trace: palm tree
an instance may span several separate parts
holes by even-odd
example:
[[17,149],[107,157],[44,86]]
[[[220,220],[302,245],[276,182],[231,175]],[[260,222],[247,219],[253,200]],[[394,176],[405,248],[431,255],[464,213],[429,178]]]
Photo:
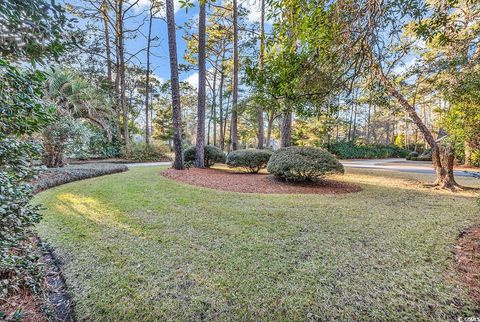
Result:
[[183,148],[182,143],[181,116],[180,96],[178,70],[176,36],[174,10],[173,0],[166,0],[166,12],[167,20],[168,38],[170,62],[172,100],[173,118],[173,136],[175,157],[173,165],[173,168],[179,170],[184,170]]
[[49,125],[45,130],[43,134],[45,152],[45,162],[48,167],[59,167],[63,166],[64,154],[68,139],[70,139],[69,135],[73,135],[69,126],[67,120],[85,121],[95,125],[102,129],[110,142],[112,138],[109,124],[114,114],[111,104],[107,94],[101,90],[95,87],[75,73],[67,70],[57,70],[50,73],[47,77],[47,85],[45,95],[45,99],[56,106],[57,116],[57,121]]
[[87,81],[75,73],[67,70],[56,70],[47,75],[47,82],[46,99],[56,105],[57,109],[57,114],[68,114],[74,118],[86,120],[102,128],[110,141],[111,139],[111,134],[109,122],[113,114],[112,106],[105,92],[93,86]]

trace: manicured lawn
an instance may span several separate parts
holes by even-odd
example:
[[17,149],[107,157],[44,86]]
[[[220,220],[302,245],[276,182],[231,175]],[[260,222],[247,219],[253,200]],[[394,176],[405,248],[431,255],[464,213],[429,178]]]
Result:
[[[334,195],[266,195],[223,192],[181,184],[159,176],[160,167],[135,168],[127,172],[64,185],[39,194],[35,200],[44,204],[44,219],[38,228],[39,235],[55,248],[64,261],[63,269],[75,302],[76,317],[80,320],[112,321],[191,320],[373,320],[446,320],[475,314],[476,305],[470,301],[454,269],[452,250],[456,238],[462,229],[480,221],[478,199],[472,194],[443,193],[422,188],[410,181],[408,175],[385,171],[349,170],[342,180],[360,183],[364,191],[352,194]],[[476,179],[465,179],[472,186]],[[417,174],[414,178],[427,179]]]

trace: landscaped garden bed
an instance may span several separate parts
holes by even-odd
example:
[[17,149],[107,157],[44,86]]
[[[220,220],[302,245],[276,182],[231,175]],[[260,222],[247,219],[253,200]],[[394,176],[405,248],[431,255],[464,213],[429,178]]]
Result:
[[71,182],[115,173],[123,172],[128,170],[127,166],[118,164],[98,163],[88,163],[84,164],[69,165],[59,168],[48,168],[41,170],[37,178],[32,182],[35,192],[39,192],[52,187]]
[[245,173],[240,173],[223,169],[205,169],[194,168],[184,171],[180,171],[172,169],[165,170],[161,172],[162,176],[181,182],[198,186],[221,190],[246,193],[281,194],[339,194],[344,193],[357,192],[361,190],[360,186],[328,179],[324,179],[317,181],[309,182],[293,183],[280,180],[266,173],[253,174]]

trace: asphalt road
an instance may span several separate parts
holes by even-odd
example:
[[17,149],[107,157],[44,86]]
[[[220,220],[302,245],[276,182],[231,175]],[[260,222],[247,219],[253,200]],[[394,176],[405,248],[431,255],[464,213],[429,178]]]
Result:
[[[428,174],[434,174],[433,166],[430,162],[412,161],[408,161],[399,158],[397,159],[390,159],[348,160],[339,160],[345,167],[356,168],[361,168],[397,171],[409,173]],[[148,163],[137,163],[125,164],[129,167],[163,166],[170,166],[172,162],[150,162]],[[454,173],[456,176],[479,177],[480,179],[480,169],[478,170],[455,170]]]
[[[415,161],[407,161],[404,159],[376,159],[374,160],[343,160],[339,161],[346,167],[357,168],[363,168],[383,170],[387,170],[404,172],[408,173],[429,174],[434,174],[433,166],[431,162]],[[464,170],[460,169],[458,170],[454,170],[454,176],[480,177],[480,170]]]

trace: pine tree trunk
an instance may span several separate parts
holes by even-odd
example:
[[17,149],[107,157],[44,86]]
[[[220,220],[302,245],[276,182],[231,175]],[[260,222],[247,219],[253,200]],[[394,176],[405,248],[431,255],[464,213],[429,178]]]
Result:
[[225,143],[224,136],[224,129],[223,122],[224,124],[223,105],[223,88],[224,82],[223,63],[222,65],[222,70],[220,76],[219,100],[219,119],[220,131],[219,136],[220,134],[219,141],[220,148],[223,152],[224,148],[224,141]]
[[272,112],[268,119],[267,129],[267,133],[266,146],[267,148],[271,148],[271,135],[274,121],[275,117],[274,113]]
[[238,109],[238,70],[238,15],[237,0],[233,0],[233,89],[231,121],[231,146],[233,151],[238,150]]
[[102,9],[102,13],[104,25],[105,46],[106,52],[107,73],[107,77],[110,83],[114,82],[112,77],[111,58],[110,38],[109,31],[109,22],[108,5],[108,1],[104,0],[104,1],[101,8]]
[[124,23],[123,0],[118,0],[116,14],[116,22],[117,44],[117,52],[119,64],[118,72],[119,76],[119,96],[120,108],[122,112],[123,118],[124,138],[127,150],[129,146],[129,118],[127,106],[126,101],[126,82],[125,69],[124,46],[124,38],[123,27]]
[[198,47],[198,66],[199,70],[198,91],[197,125],[196,145],[195,162],[196,167],[201,168],[205,168],[204,157],[205,135],[205,116],[206,94],[206,66],[205,62],[206,56],[205,50],[206,24],[205,2],[200,0],[199,11],[199,24]]
[[168,34],[168,39],[170,62],[171,84],[173,120],[173,134],[175,158],[173,164],[173,168],[177,170],[184,170],[184,164],[182,140],[182,130],[180,96],[177,54],[175,21],[173,0],[166,0],[166,11]]
[[[260,29],[261,27],[260,34],[260,44],[259,63],[259,67],[260,71],[263,71],[264,65],[265,36],[264,28],[265,22],[265,0],[261,0],[261,14]],[[258,132],[257,136],[258,140],[258,149],[264,149],[264,129],[263,108],[261,103],[259,103],[257,111],[257,120]]]
[[150,143],[150,120],[149,105],[150,83],[150,60],[151,38],[152,27],[153,15],[153,2],[150,7],[149,25],[147,41],[146,63],[147,67],[146,70],[146,89],[145,87],[146,92],[145,97],[145,140],[147,145],[151,144]]
[[[213,145],[216,146],[217,144],[217,129],[216,110],[216,106],[217,94],[216,89],[217,73],[217,69],[215,68],[213,79],[212,92],[212,110],[210,116],[210,121],[214,120],[213,121]],[[209,132],[208,138],[210,139],[210,134]],[[215,66],[217,66],[218,65],[216,61]],[[209,128],[210,130],[210,126],[209,124]]]

